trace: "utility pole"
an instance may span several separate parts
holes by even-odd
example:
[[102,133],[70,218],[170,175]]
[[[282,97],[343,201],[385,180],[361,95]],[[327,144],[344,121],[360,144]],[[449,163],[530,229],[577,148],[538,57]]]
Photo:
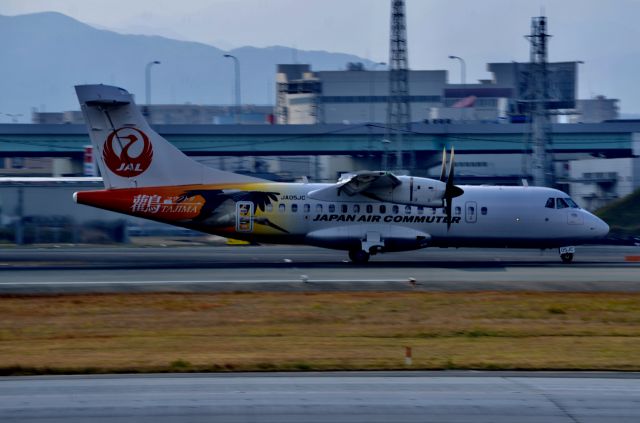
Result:
[[[404,0],[391,0],[391,20],[390,43],[389,76],[389,93],[387,109],[387,140],[395,142],[396,152],[396,169],[403,169],[403,131],[410,131],[410,121],[409,80],[406,27],[405,10]],[[395,139],[391,138],[395,134]]]
[[527,105],[530,124],[530,133],[529,137],[532,147],[531,173],[533,180],[533,185],[551,187],[555,182],[551,151],[551,127],[549,119],[549,83],[547,63],[548,52],[547,47],[547,40],[550,36],[547,32],[546,16],[532,17],[531,35],[525,37],[530,41],[529,84],[528,88]]

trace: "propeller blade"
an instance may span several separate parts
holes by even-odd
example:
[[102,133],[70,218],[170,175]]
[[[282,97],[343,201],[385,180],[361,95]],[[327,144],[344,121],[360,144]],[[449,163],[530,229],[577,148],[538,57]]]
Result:
[[452,185],[453,185],[454,167],[454,161],[455,151],[453,145],[451,149],[451,150],[449,166],[449,172],[447,180],[447,185],[451,184]]
[[446,147],[443,147],[442,158],[442,165],[440,177],[440,181],[443,182],[445,181],[446,177]]
[[449,174],[447,178],[446,183],[444,198],[445,204],[445,211],[447,218],[447,230],[449,230],[451,226],[452,214],[452,202],[453,198],[457,197],[463,194],[464,192],[462,189],[454,185],[454,160],[455,152],[452,146],[450,157],[449,170]]
[[451,226],[452,214],[452,198],[445,198],[445,213],[447,217],[447,231],[449,231]]

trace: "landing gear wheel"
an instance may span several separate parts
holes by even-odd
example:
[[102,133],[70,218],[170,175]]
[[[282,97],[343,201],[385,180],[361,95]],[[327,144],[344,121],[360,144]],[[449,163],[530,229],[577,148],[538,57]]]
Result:
[[560,255],[562,262],[567,264],[572,262],[574,255],[573,253],[564,253]]
[[349,257],[353,263],[360,264],[362,264],[367,263],[370,257],[370,254],[363,250],[351,250],[353,251],[349,251]]

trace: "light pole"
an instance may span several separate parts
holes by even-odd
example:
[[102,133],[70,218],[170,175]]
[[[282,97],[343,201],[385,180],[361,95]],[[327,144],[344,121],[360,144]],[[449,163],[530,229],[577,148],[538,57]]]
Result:
[[152,66],[157,64],[161,64],[161,62],[156,60],[151,62],[147,63],[145,67],[145,83],[146,105],[150,105],[151,101],[151,68]]
[[456,59],[460,61],[461,69],[461,82],[463,85],[466,84],[466,65],[465,61],[461,57],[452,55],[451,56],[450,54],[449,59]]
[[[370,103],[369,112],[369,123],[372,123],[374,119],[374,109],[375,105],[374,96],[374,74],[370,72],[369,81],[370,94],[370,98],[369,105]],[[382,66],[386,65],[386,62],[377,62],[372,64],[370,71],[371,72],[375,71],[378,66]]]
[[24,115],[22,114],[18,114],[4,113],[4,115],[10,118],[12,123],[18,123],[18,117],[22,117]]
[[240,107],[241,103],[240,76],[240,66],[238,58],[233,55],[229,54],[225,54],[224,57],[226,58],[230,58],[234,60],[235,76],[235,120],[238,125],[240,122]]

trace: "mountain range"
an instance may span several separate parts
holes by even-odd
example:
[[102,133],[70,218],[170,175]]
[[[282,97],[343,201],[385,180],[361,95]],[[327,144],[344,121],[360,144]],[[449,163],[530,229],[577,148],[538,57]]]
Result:
[[137,95],[138,102],[143,102],[145,94],[145,65],[152,61],[161,61],[151,69],[152,102],[156,104],[232,104],[234,100],[234,63],[223,54],[233,54],[240,61],[242,104],[273,104],[275,100],[275,74],[277,63],[310,63],[313,70],[344,70],[348,62],[362,62],[367,66],[373,63],[353,55],[320,51],[307,51],[278,46],[262,48],[243,47],[227,51],[203,43],[180,41],[158,36],[129,35],[96,28],[59,13],[47,12],[16,16],[0,16],[0,39],[4,40],[0,55],[0,122],[8,122],[7,114],[22,114],[20,122],[29,122],[32,108],[48,112],[78,109],[73,85],[89,83],[102,83],[120,86]]

